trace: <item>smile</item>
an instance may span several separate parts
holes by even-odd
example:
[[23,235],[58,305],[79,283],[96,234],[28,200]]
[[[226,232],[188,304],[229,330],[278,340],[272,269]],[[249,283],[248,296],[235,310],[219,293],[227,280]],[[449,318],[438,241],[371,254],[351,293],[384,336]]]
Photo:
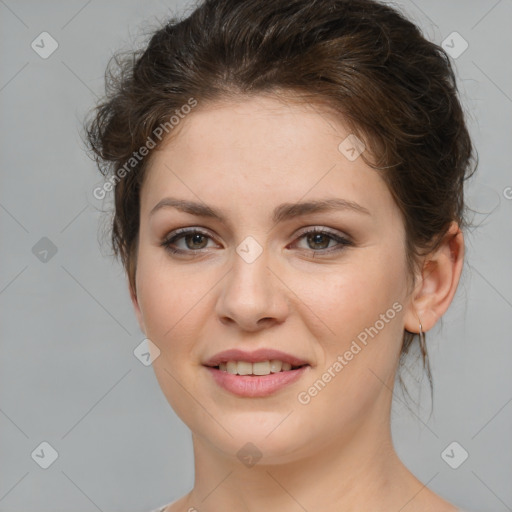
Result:
[[[278,365],[274,365],[275,372],[271,373],[270,368],[271,361],[265,361],[257,363],[237,362],[231,361],[226,363],[226,369],[221,369],[222,363],[217,367],[205,367],[217,385],[235,395],[242,397],[252,397],[252,398],[269,396],[300,379],[312,367],[305,365],[293,369],[289,363],[284,363],[282,367],[277,370]],[[258,371],[267,373],[260,374],[254,373]],[[247,373],[238,374],[239,370]],[[285,364],[291,367],[286,369]]]

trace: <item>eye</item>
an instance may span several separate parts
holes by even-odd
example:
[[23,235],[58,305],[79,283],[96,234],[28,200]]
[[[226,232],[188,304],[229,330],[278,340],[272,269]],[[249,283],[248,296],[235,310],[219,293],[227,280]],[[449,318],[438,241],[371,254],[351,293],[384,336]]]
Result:
[[[314,228],[304,232],[299,236],[298,240],[305,238],[308,248],[314,257],[318,253],[322,254],[334,252],[342,250],[347,246],[354,245],[351,241],[344,237],[322,228]],[[338,244],[333,247],[328,248],[331,242],[335,242]]]
[[[185,254],[192,255],[200,253],[207,248],[208,239],[212,240],[212,238],[208,233],[196,228],[183,228],[173,232],[162,241],[160,245],[172,254]],[[318,254],[324,254],[342,250],[347,246],[354,245],[351,241],[346,238],[327,230],[324,228],[314,228],[304,232],[299,236],[298,240],[305,239],[309,247],[304,250],[308,250],[314,256]],[[177,242],[183,240],[185,247],[177,247]],[[328,248],[332,241],[336,243],[335,247]]]
[[[207,239],[212,239],[208,233],[194,228],[189,229],[180,229],[172,233],[161,242],[161,246],[166,250],[172,254],[195,254],[201,252],[201,250],[206,248]],[[182,239],[184,240],[185,248],[176,248],[176,242]]]

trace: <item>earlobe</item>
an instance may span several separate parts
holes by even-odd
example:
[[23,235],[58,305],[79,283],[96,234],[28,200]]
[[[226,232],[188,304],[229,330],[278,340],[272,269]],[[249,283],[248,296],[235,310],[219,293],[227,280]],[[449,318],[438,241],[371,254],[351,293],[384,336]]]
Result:
[[421,321],[423,333],[430,330],[448,309],[456,292],[462,271],[464,258],[464,237],[456,222],[452,222],[451,226],[439,248],[432,254],[426,257],[422,272],[407,312],[405,316],[405,329],[411,332],[419,332],[419,322]]

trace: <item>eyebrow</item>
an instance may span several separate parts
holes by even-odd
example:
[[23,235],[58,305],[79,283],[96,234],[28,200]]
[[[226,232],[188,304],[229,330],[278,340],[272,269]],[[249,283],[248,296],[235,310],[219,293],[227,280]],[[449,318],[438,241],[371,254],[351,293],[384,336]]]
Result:
[[[343,210],[348,210],[367,215],[371,215],[369,210],[355,202],[339,198],[329,198],[305,202],[295,203],[284,203],[276,207],[273,212],[272,221],[277,223],[297,217],[313,213]],[[226,225],[226,218],[221,212],[203,203],[167,197],[158,202],[152,209],[148,215],[151,216],[160,209],[165,208],[174,208],[178,210],[192,215],[217,219]]]

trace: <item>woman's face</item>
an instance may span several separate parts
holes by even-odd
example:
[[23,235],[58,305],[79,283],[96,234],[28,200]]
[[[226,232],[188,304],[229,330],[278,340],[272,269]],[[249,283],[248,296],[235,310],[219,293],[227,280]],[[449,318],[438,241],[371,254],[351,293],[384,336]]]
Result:
[[[341,121],[321,109],[285,103],[264,95],[234,103],[199,106],[180,122],[178,135],[154,154],[141,193],[140,233],[134,304],[143,332],[161,351],[152,364],[160,385],[169,403],[193,433],[225,454],[233,456],[249,441],[256,445],[270,463],[311,455],[365,426],[383,432],[401,345],[408,300],[403,221],[382,178],[358,156]],[[251,352],[261,349],[279,350],[309,364],[302,371],[292,371],[295,380],[281,387],[267,389],[266,396],[257,395],[260,384],[248,383],[245,394],[218,384],[219,371],[204,366],[214,355],[231,348]],[[223,219],[182,211],[169,205],[169,200],[189,201],[217,212]],[[299,208],[293,205],[331,200],[344,200],[360,207],[323,209]],[[270,377],[228,376],[229,382],[240,390],[249,378],[272,383],[277,379],[272,373]],[[174,254],[163,245],[185,227],[188,231],[168,243]],[[266,369],[265,363],[248,369]],[[314,229],[328,233],[306,234]]]

